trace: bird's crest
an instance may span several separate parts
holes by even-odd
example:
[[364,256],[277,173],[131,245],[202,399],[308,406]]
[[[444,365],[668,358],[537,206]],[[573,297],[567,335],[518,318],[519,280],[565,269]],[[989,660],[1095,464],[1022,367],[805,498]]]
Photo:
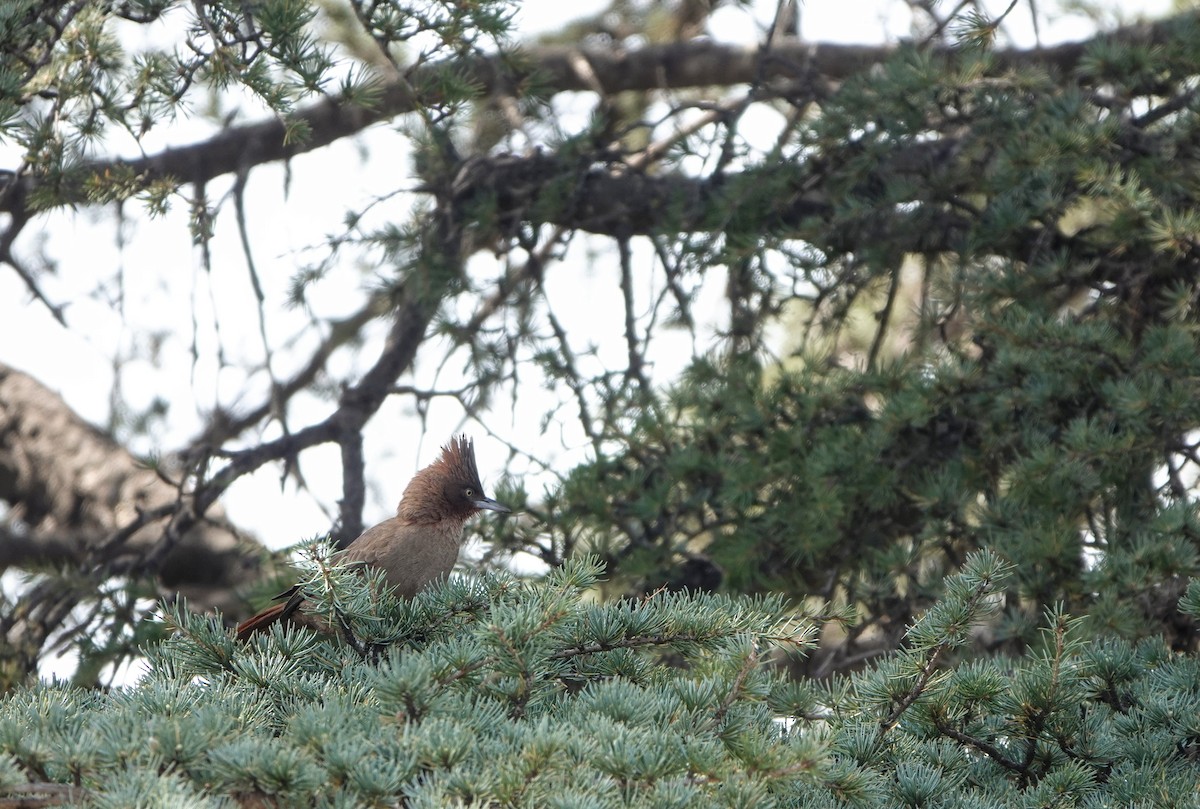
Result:
[[473,447],[473,441],[465,435],[453,437],[447,445],[442,447],[441,456],[426,469],[447,480],[456,480],[466,483],[479,483],[479,477]]

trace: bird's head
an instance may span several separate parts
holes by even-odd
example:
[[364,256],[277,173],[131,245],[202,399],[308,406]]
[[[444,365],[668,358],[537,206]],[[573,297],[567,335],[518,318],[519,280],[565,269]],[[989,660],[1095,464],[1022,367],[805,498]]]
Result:
[[477,470],[472,441],[464,435],[453,438],[442,450],[440,457],[416,475],[405,490],[397,511],[397,516],[411,523],[433,523],[449,520],[463,521],[480,510],[490,510],[505,513],[511,512],[509,508],[486,496]]

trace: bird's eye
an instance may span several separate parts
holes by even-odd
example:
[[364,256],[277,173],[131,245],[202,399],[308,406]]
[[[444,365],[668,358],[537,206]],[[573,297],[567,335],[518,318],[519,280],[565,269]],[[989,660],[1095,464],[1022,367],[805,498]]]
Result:
[[474,498],[476,494],[474,489],[468,486],[464,489],[464,493],[466,497],[470,498]]

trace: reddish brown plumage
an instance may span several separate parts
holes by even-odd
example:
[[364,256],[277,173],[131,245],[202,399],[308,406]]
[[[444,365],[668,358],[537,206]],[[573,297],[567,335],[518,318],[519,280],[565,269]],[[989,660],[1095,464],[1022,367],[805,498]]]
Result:
[[[456,561],[466,519],[483,509],[505,512],[510,510],[484,495],[477,471],[472,442],[463,435],[450,441],[437,460],[417,473],[404,491],[395,516],[365,531],[338,554],[340,562],[368,565],[381,569],[398,594],[410,598],[430,583],[447,575]],[[297,613],[305,598],[298,586],[277,597],[288,601],[268,608],[237,626],[237,638],[243,640],[281,620],[287,619],[312,626]]]
[[286,602],[272,606],[260,612],[238,625],[236,631],[238,640],[246,640],[255,633],[268,627],[280,619],[287,606]]

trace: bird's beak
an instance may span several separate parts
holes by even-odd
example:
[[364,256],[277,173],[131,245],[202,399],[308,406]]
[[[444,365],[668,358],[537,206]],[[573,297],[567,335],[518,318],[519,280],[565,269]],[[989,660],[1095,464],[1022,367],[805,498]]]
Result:
[[492,499],[484,497],[481,497],[472,501],[475,506],[482,510],[489,510],[501,513],[511,513],[511,509],[503,505]]

